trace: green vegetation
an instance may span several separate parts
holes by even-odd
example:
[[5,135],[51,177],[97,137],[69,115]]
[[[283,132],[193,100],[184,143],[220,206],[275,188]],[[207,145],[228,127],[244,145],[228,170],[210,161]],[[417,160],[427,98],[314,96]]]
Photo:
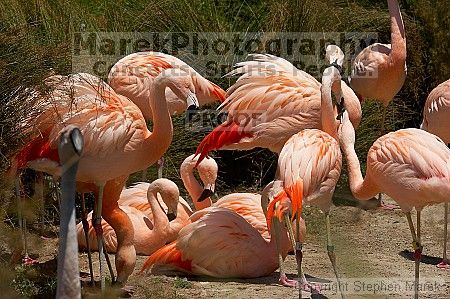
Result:
[[[42,89],[42,81],[46,76],[56,73],[71,74],[72,33],[82,31],[153,32],[364,32],[379,32],[380,42],[389,42],[389,19],[386,1],[372,0],[285,0],[247,1],[230,0],[226,1],[210,0],[127,0],[115,1],[93,0],[1,0],[0,8],[0,171],[8,168],[8,158],[22,142],[19,127],[21,121],[29,112],[33,100],[30,88]],[[408,52],[408,75],[405,85],[388,109],[387,128],[417,127],[420,123],[422,106],[430,90],[439,83],[450,78],[450,67],[448,56],[450,45],[450,29],[449,1],[423,0],[404,0],[400,1],[407,34]],[[220,194],[225,194],[230,190],[258,190],[273,178],[276,162],[275,155],[265,150],[258,149],[250,152],[217,152],[215,156],[221,169],[217,189]],[[205,133],[196,133],[185,128],[184,116],[174,117],[175,136],[166,158],[166,176],[174,180],[181,186],[178,170],[181,161],[193,152]],[[357,133],[357,151],[360,159],[365,160],[367,149],[378,136],[381,118],[381,107],[375,103],[366,102],[363,106],[363,122]],[[2,209],[0,215],[5,219],[14,212],[11,204],[7,210],[13,189],[1,184]],[[34,285],[22,276],[18,276],[15,287],[18,294],[30,294],[36,291]],[[53,218],[59,216],[55,213],[56,199],[48,199]],[[347,185],[345,170],[337,189],[345,189]],[[225,89],[233,82],[222,78],[216,81]],[[2,237],[1,242],[10,244],[19,239],[15,236],[10,238]],[[142,175],[136,174],[130,178],[130,183],[139,180]],[[7,283],[8,277],[1,277],[1,290]],[[150,169],[148,178],[156,177],[154,169]],[[175,287],[184,287],[182,282],[175,281]],[[230,166],[237,160],[240,168]]]

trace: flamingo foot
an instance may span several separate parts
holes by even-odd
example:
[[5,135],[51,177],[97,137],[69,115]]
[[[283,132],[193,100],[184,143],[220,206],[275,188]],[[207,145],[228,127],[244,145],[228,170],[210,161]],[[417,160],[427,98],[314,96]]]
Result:
[[393,204],[387,204],[382,201],[381,201],[380,205],[378,207],[379,209],[388,210],[394,210],[399,209],[401,208],[397,205]]
[[38,264],[38,261],[31,258],[32,257],[26,256],[22,259],[22,263],[25,265],[29,265]]
[[298,285],[298,281],[296,280],[292,280],[288,279],[286,275],[285,274],[281,274],[283,275],[280,275],[279,282],[282,285],[288,287],[297,287]]
[[441,269],[450,269],[450,266],[446,260],[443,260],[442,262],[435,266],[438,268]]

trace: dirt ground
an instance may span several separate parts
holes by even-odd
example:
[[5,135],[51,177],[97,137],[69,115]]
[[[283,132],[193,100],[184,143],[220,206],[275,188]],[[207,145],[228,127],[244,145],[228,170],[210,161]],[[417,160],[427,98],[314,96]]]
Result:
[[[342,280],[342,285],[349,299],[356,298],[412,298],[414,276],[414,263],[412,259],[412,240],[406,219],[400,211],[370,210],[366,211],[356,207],[333,207],[331,214],[332,232],[339,272]],[[292,289],[278,285],[278,271],[267,277],[246,280],[240,279],[222,280],[209,278],[156,276],[138,273],[146,257],[139,255],[135,272],[130,278],[129,285],[136,289],[131,298],[257,298],[261,299],[278,297],[287,298],[298,298],[298,289]],[[422,290],[419,298],[450,298],[450,270],[441,270],[435,266],[442,256],[443,234],[443,204],[424,209],[422,216],[422,243],[424,247],[423,258],[420,268]],[[307,208],[304,213],[307,226],[307,238],[304,248],[304,270],[309,280],[320,284],[322,291],[320,295],[313,295],[303,291],[303,298],[340,298],[331,265],[326,252],[325,216],[316,210]],[[56,239],[44,241],[46,245],[41,247],[40,261],[51,258],[56,252]],[[291,254],[285,261],[287,273],[292,278],[296,276],[295,258]],[[86,253],[80,253],[82,272],[88,272]],[[97,254],[94,254],[94,269],[98,269]],[[86,298],[93,292],[85,288]],[[113,255],[109,255],[113,261]]]

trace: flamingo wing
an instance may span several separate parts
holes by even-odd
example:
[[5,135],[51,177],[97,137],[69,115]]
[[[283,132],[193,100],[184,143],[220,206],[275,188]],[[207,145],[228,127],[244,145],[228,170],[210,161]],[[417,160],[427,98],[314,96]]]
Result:
[[425,103],[423,111],[423,120],[421,128],[442,138],[446,143],[450,143],[450,121],[448,116],[450,115],[450,79],[438,85],[438,86],[431,91]]
[[266,218],[263,211],[261,207],[261,196],[257,194],[249,193],[234,193],[222,197],[218,201],[214,203],[214,207],[226,208],[234,211],[241,216],[261,234],[266,240],[270,238],[269,232],[267,227]]
[[318,206],[326,212],[329,208],[329,199],[330,199],[340,175],[342,161],[342,157],[339,145],[336,140],[326,133],[316,129],[302,131],[294,135],[287,141],[280,154],[278,162],[278,169],[279,179],[284,182],[284,188],[288,194],[295,192],[295,187],[301,184],[303,189],[303,201]]
[[368,154],[368,161],[376,172],[388,174],[393,177],[398,176],[397,173],[401,171],[404,177],[421,179],[442,178],[450,179],[450,151],[442,140],[438,137],[423,130],[410,128],[411,129],[404,129],[389,133],[379,138],[374,144]]
[[258,232],[243,218],[231,210],[212,207],[194,213],[191,217],[192,223],[183,228],[175,242],[162,248],[149,257],[141,270],[149,270],[153,264],[200,275],[206,275],[216,277],[254,277],[262,275],[258,269],[261,263],[260,252],[268,245]]
[[[191,73],[196,90],[197,96],[200,104],[204,104],[212,102],[224,100],[225,92],[217,85],[203,77],[187,64],[181,60],[173,56],[167,54],[156,52],[137,52],[129,55],[121,59],[112,67],[108,76],[108,82],[118,93],[126,96],[134,101],[140,107],[147,104],[149,96],[150,87],[153,83],[153,81],[160,72],[166,69],[173,68],[180,68]],[[185,99],[179,99],[171,90],[167,90],[166,95],[171,113],[178,112],[182,112],[176,107],[186,107]]]

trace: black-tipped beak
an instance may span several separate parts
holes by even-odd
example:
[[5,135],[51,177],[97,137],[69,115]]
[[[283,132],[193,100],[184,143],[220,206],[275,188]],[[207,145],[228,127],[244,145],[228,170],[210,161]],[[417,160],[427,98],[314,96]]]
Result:
[[191,122],[193,118],[197,113],[197,112],[199,109],[197,106],[193,105],[192,105],[188,107],[186,111],[187,117],[189,122]]
[[343,113],[345,112],[344,99],[345,98],[341,97],[340,101],[341,102],[336,104],[337,108],[337,112],[338,112],[336,119],[337,120],[341,121]]
[[167,217],[169,221],[169,222],[175,219],[176,219],[176,215],[173,213],[169,213],[168,212]]
[[197,200],[197,202],[201,202],[210,197],[215,193],[212,190],[208,189],[204,189],[201,195],[200,196]]

